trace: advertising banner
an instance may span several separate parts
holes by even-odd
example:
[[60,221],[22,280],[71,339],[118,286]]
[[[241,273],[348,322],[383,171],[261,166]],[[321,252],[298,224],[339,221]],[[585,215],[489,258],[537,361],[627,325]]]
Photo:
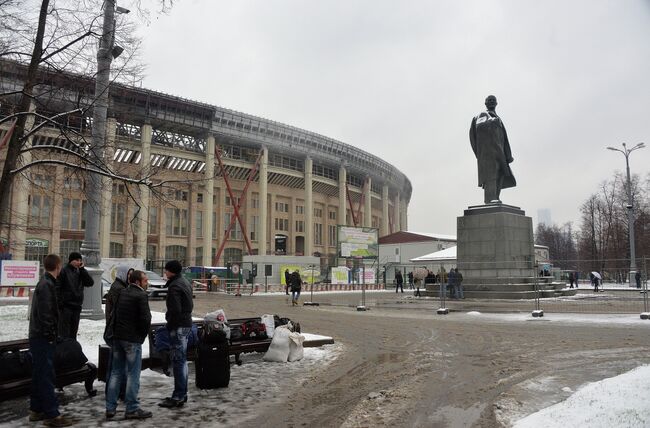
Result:
[[331,267],[331,284],[348,284],[348,268],[344,266],[338,267]]
[[378,229],[374,228],[367,228],[343,226],[338,226],[338,233],[339,257],[345,258],[349,257],[366,258],[376,258],[378,255]]
[[34,286],[38,283],[39,277],[40,261],[23,261],[3,260],[1,263],[0,285],[5,286]]

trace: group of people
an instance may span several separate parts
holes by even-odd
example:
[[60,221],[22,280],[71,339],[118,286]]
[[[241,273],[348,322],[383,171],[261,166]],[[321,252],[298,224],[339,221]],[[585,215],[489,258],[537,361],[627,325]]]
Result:
[[[32,354],[32,379],[29,421],[43,421],[45,426],[61,427],[73,425],[75,420],[60,414],[55,393],[55,373],[53,359],[56,342],[59,337],[68,337],[76,340],[82,304],[84,287],[93,287],[93,280],[84,267],[81,254],[72,252],[67,265],[63,268],[61,258],[53,253],[44,258],[44,273],[34,291],[30,316],[29,331],[30,350]],[[147,293],[148,279],[145,272],[120,265],[116,271],[116,278],[108,293],[106,303],[106,326],[104,337],[111,349],[106,384],[106,419],[110,420],[116,415],[120,390],[124,391],[125,419],[145,419],[152,416],[152,412],[141,408],[138,398],[142,357],[142,345],[151,327],[151,315]],[[188,380],[187,349],[188,338],[191,332],[193,304],[191,284],[181,275],[182,264],[174,259],[165,265],[164,272],[167,279],[166,326],[170,336],[172,368],[174,379],[173,393],[159,404],[160,408],[181,408],[187,400]]]
[[[463,277],[457,268],[452,268],[448,274],[443,271],[438,274],[434,274],[431,270],[427,269],[427,273],[423,281],[426,284],[433,284],[440,283],[440,290],[447,295],[447,289],[452,298],[460,299],[464,299],[464,292],[462,284]],[[404,282],[403,273],[399,270],[395,270],[395,277],[396,293],[400,292],[404,292],[403,286]],[[407,275],[409,282],[414,281],[416,289],[415,293],[415,297],[420,297],[420,281],[417,279],[413,280],[413,272],[409,272]]]
[[290,289],[292,298],[292,306],[299,306],[298,300],[300,296],[302,285],[302,279],[298,270],[296,270],[292,273],[289,272],[289,269],[286,269],[284,273],[285,281],[285,292],[288,296]]

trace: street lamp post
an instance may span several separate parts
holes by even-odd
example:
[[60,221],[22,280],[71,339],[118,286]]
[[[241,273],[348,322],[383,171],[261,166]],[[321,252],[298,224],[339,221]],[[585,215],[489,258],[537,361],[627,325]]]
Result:
[[[97,67],[95,91],[95,102],[93,108],[92,135],[89,156],[100,162],[104,159],[106,128],[109,95],[110,71],[112,59],[118,57],[122,49],[114,45],[115,17],[116,7],[115,0],[106,0],[104,4],[102,33],[97,54]],[[81,252],[84,257],[84,262],[90,274],[94,280],[94,286],[86,290],[82,311],[82,318],[99,319],[105,317],[101,307],[102,289],[101,279],[103,271],[98,267],[101,261],[100,250],[100,212],[102,192],[102,177],[96,173],[89,173],[87,177],[86,188],[88,207],[86,214],[86,226],[84,240],[81,246]],[[118,13],[128,13],[127,9],[117,8]]]
[[631,187],[631,180],[629,162],[629,156],[634,150],[644,148],[646,144],[640,143],[631,148],[627,148],[626,143],[622,143],[623,150],[613,147],[607,147],[608,150],[617,151],[623,154],[625,158],[626,164],[627,182],[626,180],[627,194],[627,205],[629,238],[630,254],[630,271],[628,277],[630,286],[632,286],[632,281],[636,273],[635,250],[634,223],[633,212],[633,201]]

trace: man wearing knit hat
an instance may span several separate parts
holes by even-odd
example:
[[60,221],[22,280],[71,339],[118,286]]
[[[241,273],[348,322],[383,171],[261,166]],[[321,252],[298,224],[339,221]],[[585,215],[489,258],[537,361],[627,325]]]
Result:
[[189,281],[181,275],[182,267],[181,263],[175,259],[166,263],[164,269],[167,280],[166,315],[166,326],[170,336],[171,354],[174,382],[174,390],[171,396],[164,399],[158,406],[169,408],[181,407],[187,400],[188,371],[187,358],[187,349],[188,337],[191,331],[193,303],[192,298],[192,289]]
[[72,338],[76,340],[84,296],[84,287],[93,287],[94,281],[85,268],[82,256],[79,252],[71,252],[69,256],[69,262],[60,272],[57,283],[57,296],[59,309],[60,313],[58,325],[58,333],[60,337]]

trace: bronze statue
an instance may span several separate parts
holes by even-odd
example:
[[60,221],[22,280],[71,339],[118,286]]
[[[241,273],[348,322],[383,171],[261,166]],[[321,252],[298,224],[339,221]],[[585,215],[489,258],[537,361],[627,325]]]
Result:
[[478,163],[478,185],[484,189],[484,204],[501,203],[499,197],[502,189],[516,186],[515,178],[509,165],[513,160],[506,130],[500,118],[495,111],[497,100],[495,96],[491,95],[486,98],[485,103],[487,110],[473,118],[470,130],[470,142]]

